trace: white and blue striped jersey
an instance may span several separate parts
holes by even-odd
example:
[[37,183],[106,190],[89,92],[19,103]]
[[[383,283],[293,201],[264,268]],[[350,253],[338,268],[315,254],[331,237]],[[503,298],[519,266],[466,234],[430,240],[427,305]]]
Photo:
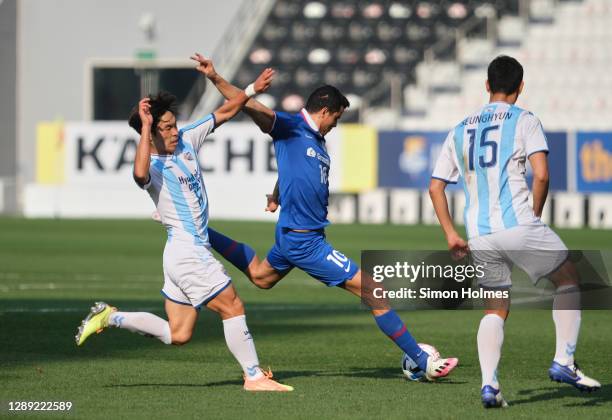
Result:
[[548,152],[546,138],[539,119],[530,112],[504,102],[492,102],[465,119],[452,130],[448,134],[431,177],[455,184],[461,176],[463,180],[466,202],[464,213],[464,221],[468,238],[472,238],[508,229],[518,225],[528,225],[538,220],[528,202],[529,190],[525,177],[525,166],[527,158],[534,153],[543,151]]
[[179,130],[178,143],[175,152],[171,155],[161,155],[151,154],[151,161],[149,170],[150,180],[143,188],[147,190],[155,205],[160,216],[162,224],[166,227],[169,239],[174,238],[191,241],[197,245],[208,245],[208,199],[198,159],[198,153],[203,144],[205,139],[215,129],[215,120],[212,113],[205,117]]

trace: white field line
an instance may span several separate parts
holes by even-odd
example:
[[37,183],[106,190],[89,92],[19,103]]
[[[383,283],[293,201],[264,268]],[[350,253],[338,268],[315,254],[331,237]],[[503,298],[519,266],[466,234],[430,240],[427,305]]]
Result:
[[4,286],[5,292],[18,291],[41,290],[100,290],[113,289],[148,290],[152,287],[146,285],[116,284],[101,283],[96,285],[90,284],[69,284],[55,283],[49,282],[51,283],[23,283],[12,286]]
[[[4,313],[74,313],[78,312],[87,314],[88,309],[87,305],[80,307],[48,308],[16,308],[0,309],[0,315]],[[254,308],[251,310],[258,312],[270,312],[294,310],[300,310],[304,311],[317,312],[324,308],[332,308],[333,305],[314,306],[300,305],[268,305],[260,307]],[[153,307],[154,306],[144,307],[134,307],[126,308],[131,312],[148,312],[163,311],[163,303],[160,297],[160,305]],[[334,308],[338,312],[351,312],[360,308],[356,306],[348,308],[346,307]],[[249,311],[247,306],[247,317]]]
[[[67,290],[148,290],[157,287],[162,287],[164,277],[155,275],[140,275],[106,276],[98,274],[68,273],[6,273],[0,272],[0,280],[11,280],[0,285],[0,293],[40,290],[54,290],[58,291]],[[289,283],[302,286],[322,287],[319,281],[309,277],[284,279],[283,285]],[[248,281],[245,277],[241,277],[240,281]],[[19,282],[10,284],[15,281]]]
[[[0,314],[5,313],[72,313],[81,312],[86,314],[89,309],[85,306],[77,308],[73,307],[63,308],[11,308],[4,310],[0,308]],[[163,305],[156,307],[149,307],[135,308],[134,311],[141,311],[150,312],[158,310],[163,309]]]
[[29,273],[9,272],[0,272],[0,281],[5,280],[13,281],[26,280],[31,281],[42,280],[51,281],[55,280],[64,281],[117,281],[117,280],[133,282],[150,282],[163,280],[163,275],[118,275],[107,275],[92,273],[39,273],[33,272]]

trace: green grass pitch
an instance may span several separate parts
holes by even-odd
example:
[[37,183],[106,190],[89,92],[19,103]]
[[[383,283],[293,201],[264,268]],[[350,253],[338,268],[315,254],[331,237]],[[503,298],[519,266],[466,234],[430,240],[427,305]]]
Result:
[[[78,325],[94,300],[105,300],[127,311],[144,310],[164,315],[159,290],[162,282],[161,255],[166,235],[156,222],[141,220],[124,221],[32,220],[1,218],[0,227],[0,418],[16,418],[7,411],[8,401],[72,401],[73,408],[68,418],[393,418],[612,418],[612,366],[609,353],[612,346],[612,313],[608,311],[584,311],[577,355],[584,370],[602,382],[602,391],[589,395],[548,380],[547,370],[554,352],[554,329],[549,310],[515,310],[506,325],[505,342],[499,373],[503,392],[512,407],[492,412],[481,408],[479,395],[480,377],[475,338],[481,313],[477,311],[420,311],[399,313],[417,340],[435,345],[444,354],[460,357],[460,365],[451,376],[436,383],[412,383],[404,379],[400,367],[401,352],[378,330],[370,314],[360,307],[359,301],[340,289],[328,289],[296,269],[273,290],[258,290],[233,268],[228,269],[247,308],[247,320],[254,337],[262,366],[271,366],[277,378],[296,387],[291,394],[252,394],[242,391],[241,371],[225,346],[221,324],[216,315],[203,310],[192,343],[178,348],[115,328],[89,339],[83,348],[76,348],[73,338]],[[331,226],[327,237],[335,247],[358,261],[360,249],[437,249],[445,247],[438,227],[352,226]],[[262,256],[272,244],[274,228],[272,224],[248,222],[213,222],[212,227],[252,244]],[[567,230],[559,232],[570,248],[603,249],[612,247],[610,231]],[[36,413],[41,417],[59,417],[53,413]]]

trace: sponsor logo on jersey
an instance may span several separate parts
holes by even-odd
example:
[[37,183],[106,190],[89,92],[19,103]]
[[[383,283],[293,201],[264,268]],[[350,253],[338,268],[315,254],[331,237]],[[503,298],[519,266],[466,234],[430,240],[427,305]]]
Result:
[[316,156],[318,160],[324,163],[328,166],[330,165],[330,159],[326,157],[319,153],[317,153]]
[[306,152],[306,155],[310,157],[316,157],[317,155],[316,151],[311,147],[309,147]]

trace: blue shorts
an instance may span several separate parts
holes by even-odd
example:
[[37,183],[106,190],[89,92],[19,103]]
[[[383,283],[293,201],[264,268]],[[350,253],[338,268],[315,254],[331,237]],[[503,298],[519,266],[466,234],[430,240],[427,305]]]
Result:
[[324,229],[307,232],[297,232],[276,226],[275,244],[268,253],[267,260],[276,271],[283,273],[297,267],[328,286],[337,286],[353,278],[360,268],[355,262],[336,250],[326,241]]

